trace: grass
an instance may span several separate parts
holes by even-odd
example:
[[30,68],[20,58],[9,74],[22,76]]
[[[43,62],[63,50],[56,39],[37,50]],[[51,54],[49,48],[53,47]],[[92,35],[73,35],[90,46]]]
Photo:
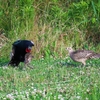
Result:
[[0,69],[0,99],[5,100],[99,100],[100,96],[100,72],[100,61],[98,60],[92,61],[88,61],[86,67],[79,67],[80,64],[74,62],[68,58],[62,59],[47,58],[47,59],[41,58],[43,59],[37,60],[33,60],[31,64],[34,66],[34,69],[31,69],[27,68],[27,70],[22,70],[23,64],[20,64],[19,68],[15,68],[11,67],[6,68],[1,66]]
[[[66,53],[65,49],[67,46],[71,46],[76,49],[79,49],[77,48],[92,50],[99,53],[100,49],[99,40],[99,30],[100,32],[99,26],[100,6],[100,2],[94,1],[87,1],[89,0],[84,1],[82,0],[78,2],[77,0],[68,0],[65,4],[65,0],[60,1],[54,0],[49,1],[47,0],[41,1],[43,0],[26,0],[23,3],[23,0],[17,1],[10,0],[9,2],[1,0],[1,7],[0,14],[1,18],[0,23],[1,28],[0,29],[0,33],[7,37],[9,41],[8,42],[4,39],[0,39],[1,43],[6,45],[0,51],[0,100],[99,100],[100,98],[99,94],[100,94],[100,60],[94,60],[88,61],[86,67],[80,67],[79,68],[80,64],[74,62],[68,58],[64,59],[59,59],[56,57],[65,57]],[[34,66],[34,70],[28,69],[24,71],[21,69],[25,66],[22,63],[19,68],[14,68],[10,67],[6,68],[2,66],[8,61],[3,59],[8,59],[8,55],[11,48],[11,44],[17,39],[29,39],[34,41],[35,45],[34,50],[35,58],[39,59],[43,56],[47,58],[50,54],[58,59],[53,58],[49,58],[37,60],[32,60],[32,65]]]

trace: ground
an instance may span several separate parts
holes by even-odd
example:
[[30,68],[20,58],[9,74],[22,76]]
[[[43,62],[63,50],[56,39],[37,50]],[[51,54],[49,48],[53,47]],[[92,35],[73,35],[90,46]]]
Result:
[[100,62],[99,60],[91,61],[87,62],[87,66],[85,67],[79,67],[80,63],[73,62],[70,58],[58,59],[51,58],[43,59],[43,58],[39,60],[33,60],[32,63],[31,63],[34,68],[35,69],[26,68],[28,69],[24,70],[23,69],[24,66],[22,62],[18,68],[8,67],[7,68],[2,66],[0,68],[0,99],[5,100],[99,100],[100,96],[99,93],[100,95]]

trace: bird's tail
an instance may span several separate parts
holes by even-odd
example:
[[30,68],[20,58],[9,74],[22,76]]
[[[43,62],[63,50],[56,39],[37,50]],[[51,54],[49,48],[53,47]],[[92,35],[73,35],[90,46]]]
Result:
[[95,54],[90,57],[95,59],[97,58],[100,58],[100,54]]

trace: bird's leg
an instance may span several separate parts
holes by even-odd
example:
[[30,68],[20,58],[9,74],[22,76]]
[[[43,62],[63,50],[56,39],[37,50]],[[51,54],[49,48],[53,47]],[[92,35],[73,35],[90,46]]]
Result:
[[10,59],[12,59],[15,53],[15,47],[13,45],[12,50],[10,54]]
[[86,65],[85,59],[84,61],[83,59],[81,67],[85,67]]
[[83,67],[87,64],[86,63],[85,61],[81,61],[82,64],[78,67]]
[[25,66],[26,67],[33,68],[30,64],[31,61],[33,57],[31,54],[32,53],[27,53],[25,56],[25,62],[24,60]]
[[27,62],[24,62],[25,66],[25,68],[28,67],[32,69],[33,69],[33,68],[29,62],[25,63]]
[[79,66],[81,68],[84,66],[82,62]]

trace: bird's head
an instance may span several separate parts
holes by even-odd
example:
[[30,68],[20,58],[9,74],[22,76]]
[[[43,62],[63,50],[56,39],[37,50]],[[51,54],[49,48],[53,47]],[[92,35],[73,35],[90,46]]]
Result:
[[70,53],[74,51],[72,47],[67,47],[66,50]]

